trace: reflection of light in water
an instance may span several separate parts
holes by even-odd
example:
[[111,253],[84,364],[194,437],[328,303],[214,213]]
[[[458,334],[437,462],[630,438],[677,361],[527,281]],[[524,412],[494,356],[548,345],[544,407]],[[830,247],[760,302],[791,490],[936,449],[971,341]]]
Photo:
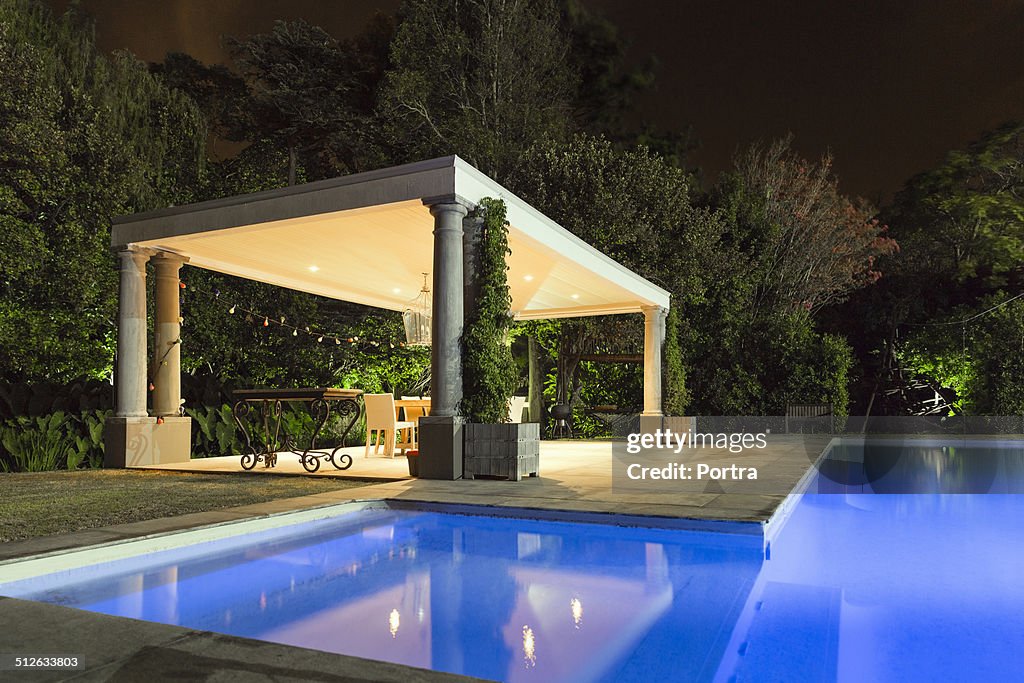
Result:
[[571,612],[575,628],[579,629],[582,622],[583,610],[581,602],[578,598],[573,598],[570,603]]
[[400,614],[397,609],[393,609],[390,613],[388,623],[389,621],[389,629],[391,634],[394,639],[400,626]]
[[535,651],[535,639],[533,631],[528,625],[524,625],[522,630],[523,634],[523,647],[525,666],[529,668],[535,666],[536,662]]

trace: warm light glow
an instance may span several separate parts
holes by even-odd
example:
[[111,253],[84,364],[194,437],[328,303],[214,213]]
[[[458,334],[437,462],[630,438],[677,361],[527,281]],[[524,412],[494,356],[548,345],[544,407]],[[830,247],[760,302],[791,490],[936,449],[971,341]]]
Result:
[[319,271],[319,267],[315,265],[310,265],[309,268],[310,272],[311,272],[315,273]]
[[534,277],[535,276],[530,275],[526,275],[525,274],[524,279],[526,282],[529,282],[533,281]]
[[394,639],[400,626],[400,614],[397,609],[393,609],[389,615],[389,629],[391,634]]
[[570,603],[571,612],[575,628],[579,629],[582,622],[583,610],[581,602],[578,598],[573,598]]
[[397,288],[393,288],[393,293],[396,294],[396,295],[401,293],[401,289],[396,287]]
[[571,297],[572,299],[577,300],[580,298],[579,294],[572,294]]
[[536,665],[535,648],[535,639],[533,631],[528,625],[524,625],[522,630],[523,634],[523,649],[525,665],[528,669]]

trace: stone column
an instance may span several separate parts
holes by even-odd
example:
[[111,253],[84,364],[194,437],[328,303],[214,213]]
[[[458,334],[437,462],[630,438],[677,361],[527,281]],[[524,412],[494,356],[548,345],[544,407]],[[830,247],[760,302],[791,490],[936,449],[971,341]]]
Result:
[[147,317],[146,294],[146,265],[151,253],[145,250],[128,249],[119,252],[120,267],[119,316],[118,322],[117,353],[115,372],[116,394],[115,417],[147,417]]
[[463,220],[467,214],[467,206],[452,197],[442,202],[430,204],[430,211],[434,218],[433,282],[431,336],[431,417],[455,417],[462,397],[462,374],[461,341],[464,319]]
[[153,396],[152,413],[156,417],[178,416],[181,404],[180,331],[180,298],[181,294],[179,272],[181,267],[188,259],[178,255],[164,252],[153,258],[156,282],[155,293],[155,316],[153,371]]
[[662,408],[662,350],[665,334],[665,323],[667,315],[667,309],[654,305],[642,307],[645,319],[644,354],[644,408],[642,416],[659,417],[663,415]]

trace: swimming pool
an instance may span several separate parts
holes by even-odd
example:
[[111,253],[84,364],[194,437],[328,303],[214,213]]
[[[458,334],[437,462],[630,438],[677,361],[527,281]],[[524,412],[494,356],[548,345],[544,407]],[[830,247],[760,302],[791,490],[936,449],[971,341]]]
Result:
[[[759,535],[659,529],[370,506],[331,518],[227,537],[0,584],[0,593],[101,612],[505,681],[662,681],[1007,680],[1020,675],[1020,652],[1024,650],[1024,497],[1012,493],[941,494],[943,477],[911,467],[926,493],[865,493],[873,484],[824,477],[809,480],[767,551]],[[961,473],[945,479],[962,481],[964,472],[987,469],[961,463],[983,448],[951,450],[935,445],[898,445],[907,459],[884,471],[890,485],[902,467],[919,460],[935,471]],[[995,483],[1008,481],[1002,461],[1014,461],[1019,451],[1001,449]],[[857,457],[841,449],[835,451],[843,462]]]

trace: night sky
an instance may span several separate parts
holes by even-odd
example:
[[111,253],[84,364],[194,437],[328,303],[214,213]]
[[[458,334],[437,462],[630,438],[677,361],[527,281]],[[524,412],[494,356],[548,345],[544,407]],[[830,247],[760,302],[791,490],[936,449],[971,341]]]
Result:
[[[636,60],[654,53],[661,63],[657,89],[643,98],[638,116],[663,129],[682,129],[691,123],[702,146],[693,157],[712,181],[738,148],[756,139],[795,133],[797,150],[812,159],[831,148],[844,190],[877,201],[897,190],[907,178],[938,163],[949,149],[959,147],[1002,122],[1024,118],[1024,2],[1018,0],[965,1],[859,0],[771,0],[583,0],[618,25]],[[159,61],[167,51],[184,51],[207,63],[225,61],[224,35],[242,37],[271,29],[274,20],[303,18],[342,38],[357,33],[376,10],[393,12],[400,0],[82,0],[81,4],[96,18],[99,43],[105,49],[126,48],[147,61]],[[51,5],[61,10],[68,2],[51,0]]]

